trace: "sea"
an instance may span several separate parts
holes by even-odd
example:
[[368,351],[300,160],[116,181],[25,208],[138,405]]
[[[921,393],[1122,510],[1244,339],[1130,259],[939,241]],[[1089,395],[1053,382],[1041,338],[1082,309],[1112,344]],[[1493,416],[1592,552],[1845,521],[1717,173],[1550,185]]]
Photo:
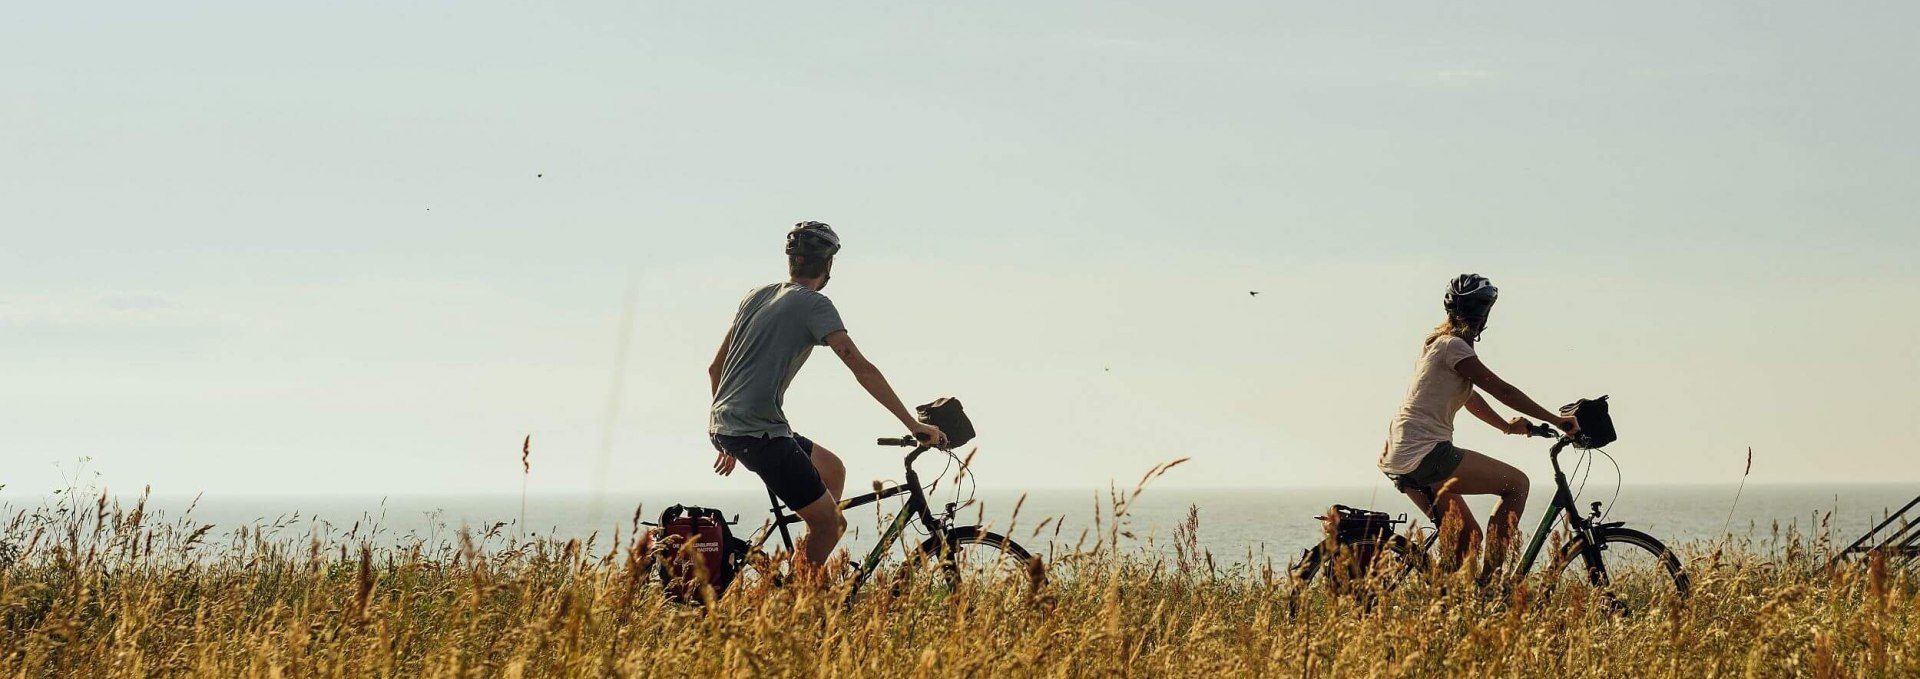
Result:
[[[677,503],[715,507],[738,519],[734,532],[743,536],[765,528],[770,502],[763,492],[653,491],[606,494],[460,495],[262,495],[209,493],[198,496],[157,496],[148,501],[149,520],[212,527],[208,543],[216,546],[242,536],[306,545],[316,538],[329,543],[369,541],[375,548],[458,545],[463,530],[498,549],[527,540],[579,540],[601,553],[632,537],[637,521],[653,521],[662,509]],[[1021,493],[936,487],[929,496],[938,508],[954,502],[960,524],[985,523],[1042,555],[1068,553],[1112,539],[1120,549],[1170,555],[1177,529],[1192,521],[1194,542],[1219,564],[1282,563],[1320,539],[1321,517],[1334,503],[1417,516],[1411,503],[1384,483],[1371,487],[1229,488],[1056,489]],[[1758,553],[1782,549],[1790,533],[1844,547],[1920,495],[1920,483],[1872,485],[1654,485],[1587,487],[1578,499],[1584,513],[1598,500],[1609,521],[1623,521],[1686,552],[1730,545]],[[847,548],[861,553],[872,548],[885,521],[900,509],[902,497],[848,510]],[[9,495],[0,499],[8,515],[82,501],[91,511],[92,499]],[[1533,532],[1552,491],[1536,486],[1522,525]],[[1469,501],[1483,521],[1493,504],[1490,498]]]

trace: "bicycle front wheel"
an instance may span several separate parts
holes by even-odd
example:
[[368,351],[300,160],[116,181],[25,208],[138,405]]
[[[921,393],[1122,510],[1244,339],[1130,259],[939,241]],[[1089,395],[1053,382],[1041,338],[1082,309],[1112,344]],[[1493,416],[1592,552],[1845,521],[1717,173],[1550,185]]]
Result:
[[944,537],[936,535],[926,540],[919,548],[919,554],[927,563],[935,564],[948,587],[957,587],[962,579],[989,584],[1004,582],[1030,582],[1037,587],[1044,579],[1044,571],[1027,550],[1005,536],[988,531],[978,525],[953,528]]
[[1547,586],[1559,596],[1565,596],[1584,585],[1596,590],[1612,612],[1627,615],[1643,614],[1685,599],[1690,594],[1690,582],[1677,555],[1657,539],[1640,531],[1618,527],[1597,529],[1598,550],[1590,554],[1585,538],[1577,538],[1565,546],[1558,557],[1548,565]]

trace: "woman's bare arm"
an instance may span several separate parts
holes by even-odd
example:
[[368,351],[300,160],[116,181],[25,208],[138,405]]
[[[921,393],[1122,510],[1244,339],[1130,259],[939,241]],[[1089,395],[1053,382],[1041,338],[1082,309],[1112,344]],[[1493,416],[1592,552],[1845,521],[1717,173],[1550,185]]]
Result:
[[1478,419],[1490,426],[1507,434],[1524,434],[1532,424],[1531,420],[1521,417],[1505,419],[1484,398],[1478,391],[1473,391],[1465,408]]
[[1522,391],[1498,377],[1475,355],[1459,361],[1454,369],[1476,387],[1500,402],[1519,411],[1523,414],[1558,424],[1562,429],[1570,432],[1577,428],[1572,419],[1563,417],[1541,406]]
[[1503,431],[1507,431],[1507,424],[1478,391],[1472,392],[1465,408],[1478,419],[1489,426]]

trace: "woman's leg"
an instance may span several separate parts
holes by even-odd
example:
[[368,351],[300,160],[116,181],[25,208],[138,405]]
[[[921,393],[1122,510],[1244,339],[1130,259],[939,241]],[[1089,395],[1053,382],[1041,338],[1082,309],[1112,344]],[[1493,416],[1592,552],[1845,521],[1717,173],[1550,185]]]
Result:
[[[1446,492],[1435,495],[1436,502],[1444,509],[1441,514],[1443,525],[1439,526],[1440,545],[1453,545],[1442,554],[1441,566],[1448,571],[1456,570],[1466,563],[1469,554],[1479,546],[1481,530],[1471,510],[1457,492]],[[1429,505],[1425,494],[1415,491],[1402,491],[1431,519],[1434,515],[1433,507]]]
[[[1462,460],[1450,478],[1442,482],[1438,490],[1444,502],[1450,496],[1471,495],[1497,495],[1499,502],[1489,520],[1483,573],[1496,573],[1513,547],[1513,540],[1530,491],[1530,482],[1525,474],[1513,466],[1474,451],[1461,449]],[[1450,502],[1447,510],[1450,514],[1454,510]],[[1458,504],[1464,509],[1464,501]]]

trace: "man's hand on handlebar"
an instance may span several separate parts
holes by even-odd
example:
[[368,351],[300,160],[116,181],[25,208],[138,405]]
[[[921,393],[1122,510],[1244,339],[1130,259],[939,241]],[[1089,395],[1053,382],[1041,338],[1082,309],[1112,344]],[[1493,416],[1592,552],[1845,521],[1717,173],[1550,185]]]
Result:
[[1553,423],[1569,437],[1576,435],[1579,431],[1579,427],[1578,423],[1574,418],[1568,417],[1560,417]]
[[916,421],[908,424],[912,436],[923,444],[935,447],[944,447],[948,438],[939,428],[929,424]]
[[1506,434],[1527,436],[1533,433],[1535,424],[1533,422],[1524,417],[1513,417],[1508,422],[1504,430]]

